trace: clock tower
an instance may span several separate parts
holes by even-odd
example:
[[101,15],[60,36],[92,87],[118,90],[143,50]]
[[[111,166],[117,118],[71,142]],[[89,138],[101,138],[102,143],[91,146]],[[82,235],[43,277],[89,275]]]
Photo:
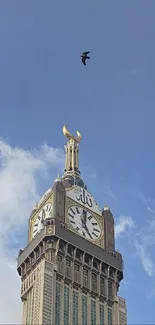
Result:
[[120,283],[123,278],[123,265],[122,256],[119,252],[115,250],[114,227],[114,219],[112,213],[107,205],[101,209],[87,188],[81,176],[79,165],[79,145],[82,138],[81,134],[77,130],[77,136],[73,136],[68,130],[65,125],[62,132],[67,139],[67,143],[65,147],[66,156],[64,173],[62,177],[58,176],[54,182],[52,187],[47,190],[39,201],[34,207],[30,216],[28,226],[28,245],[18,253],[17,269],[21,279],[21,297],[23,304],[23,317],[22,324],[50,324],[57,325],[62,324],[66,325],[107,324],[107,325],[118,324],[119,316],[119,301],[117,295]]

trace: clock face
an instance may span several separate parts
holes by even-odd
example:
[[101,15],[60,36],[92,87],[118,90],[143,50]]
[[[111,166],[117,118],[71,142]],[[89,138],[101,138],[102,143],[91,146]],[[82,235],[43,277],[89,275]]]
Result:
[[33,228],[33,238],[42,230],[43,226],[43,222],[45,218],[51,218],[53,209],[53,205],[51,203],[47,203],[40,211],[35,221]]
[[68,210],[68,218],[70,222],[70,223],[77,232],[80,235],[86,239],[91,240],[98,240],[101,235],[101,226],[93,215],[93,214],[89,212],[81,207],[75,206],[71,206]]

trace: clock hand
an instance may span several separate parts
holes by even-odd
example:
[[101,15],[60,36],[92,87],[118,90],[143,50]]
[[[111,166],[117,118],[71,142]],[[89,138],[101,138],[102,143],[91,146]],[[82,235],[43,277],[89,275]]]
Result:
[[90,237],[91,238],[93,239],[86,225],[83,227],[85,229],[87,233]]
[[80,228],[84,228],[84,224],[83,224],[78,221],[75,222],[80,225]]
[[86,225],[86,219],[87,213],[84,209],[83,212],[81,216],[80,217],[81,221],[83,225]]
[[91,239],[92,237],[86,225],[87,221],[87,211],[83,210],[83,212],[81,216],[80,217],[82,224],[82,228],[84,228],[89,236],[90,236]]

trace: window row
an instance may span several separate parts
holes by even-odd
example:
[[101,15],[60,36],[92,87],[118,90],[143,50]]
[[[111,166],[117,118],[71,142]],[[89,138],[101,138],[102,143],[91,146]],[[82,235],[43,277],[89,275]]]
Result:
[[[66,266],[64,270],[64,268],[61,261],[61,256],[58,256],[58,272],[66,276],[66,277],[71,279],[75,282],[83,285],[84,287],[89,288],[91,287],[92,291],[98,292],[99,290],[101,295],[105,295],[106,293],[106,282],[104,277],[100,276],[100,279],[99,278],[97,274],[92,272],[90,276],[90,274],[88,270],[84,268],[82,270],[81,268],[78,264],[74,264],[74,268],[71,267],[71,261],[67,260],[66,261]],[[111,281],[108,281],[108,295],[111,299],[113,296],[113,286]],[[100,291],[98,287],[98,286],[100,286]],[[99,285],[99,280],[100,280],[100,284]]]
[[[74,325],[78,325],[80,321],[80,315],[79,310],[82,310],[82,315],[81,319],[82,321],[82,325],[87,325],[89,316],[91,320],[91,325],[96,325],[96,323],[99,316],[100,319],[100,325],[104,325],[105,323],[105,315],[104,308],[105,308],[104,304],[100,304],[100,306],[99,310],[98,310],[96,300],[92,299],[90,304],[88,304],[88,298],[86,295],[82,295],[82,297],[81,301],[79,301],[79,297],[78,292],[77,292],[73,290],[71,316],[70,313],[70,293],[69,288],[65,286],[64,288],[64,292],[63,313],[63,320],[64,324],[68,325],[72,318],[72,324]],[[60,285],[61,284],[57,283],[56,297],[56,301],[55,308],[56,314],[55,325],[59,325],[62,320],[61,321],[60,316],[62,309],[61,308],[62,299],[60,299]],[[107,323],[108,325],[112,325],[112,309],[108,307]],[[97,315],[97,310],[99,313],[98,318]]]
[[[91,266],[93,262],[93,267],[94,269],[99,270],[101,266],[101,272],[105,274],[107,273],[108,268],[103,262],[101,265],[101,262],[94,258],[92,263],[92,257],[90,256],[91,255],[85,254],[79,250],[75,250],[77,251],[74,253],[74,249],[70,244],[66,249],[66,245],[62,242],[59,243],[59,249],[61,255],[61,253],[66,253],[70,256],[73,257],[73,256],[78,260],[82,262],[82,261],[89,266]],[[113,277],[114,277],[114,272],[116,271],[112,268],[110,268],[110,276]],[[60,257],[62,260],[62,256],[60,255],[59,255],[59,259]]]
[[[63,273],[64,267],[65,264],[66,266],[68,274],[69,272],[69,268],[71,271],[71,261],[70,259],[66,259],[66,263],[64,264],[63,256],[62,255],[58,255],[57,258],[57,262],[58,268],[60,273]],[[115,270],[112,268],[110,268],[109,271],[109,276],[112,278],[114,278],[115,274]],[[102,272],[105,276],[107,273],[106,269],[103,263],[101,266],[101,274]],[[94,259],[93,264],[93,268],[97,270],[99,270],[99,266],[98,268],[97,263]],[[78,272],[79,267],[78,263],[77,266],[75,263],[76,267],[76,268]],[[85,264],[87,264],[86,262]]]

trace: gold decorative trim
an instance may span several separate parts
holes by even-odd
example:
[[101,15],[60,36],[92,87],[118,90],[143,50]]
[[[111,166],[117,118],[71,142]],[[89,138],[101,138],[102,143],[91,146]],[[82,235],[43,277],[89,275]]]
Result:
[[48,235],[49,234],[53,232],[53,227],[49,227],[47,230]]
[[77,137],[75,137],[68,131],[67,126],[68,125],[64,125],[62,129],[64,135],[69,141],[72,140],[73,140],[78,143],[79,142],[81,141],[82,137],[81,133],[78,131],[76,131],[77,135]]

